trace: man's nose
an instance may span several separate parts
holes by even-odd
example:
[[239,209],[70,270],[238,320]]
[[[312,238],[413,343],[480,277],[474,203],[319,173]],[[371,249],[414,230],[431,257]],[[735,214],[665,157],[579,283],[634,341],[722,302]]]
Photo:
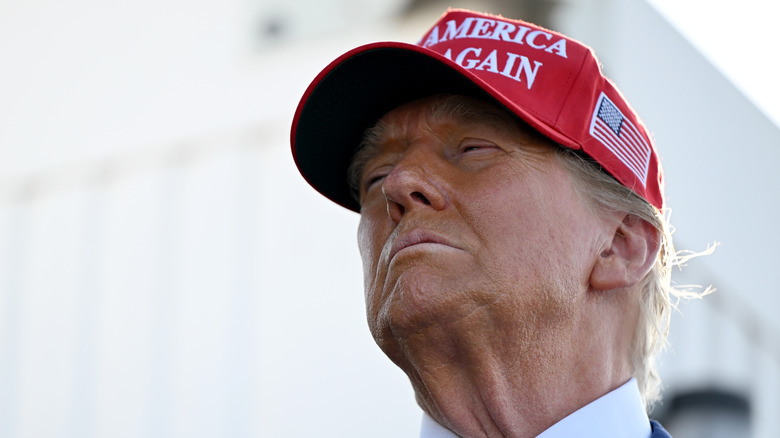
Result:
[[423,154],[416,154],[412,157],[408,157],[396,164],[392,171],[384,178],[382,189],[386,199],[388,215],[397,224],[408,211],[420,208],[436,210],[443,210],[447,204],[447,199],[443,190],[443,181],[440,176],[442,164],[419,156]]

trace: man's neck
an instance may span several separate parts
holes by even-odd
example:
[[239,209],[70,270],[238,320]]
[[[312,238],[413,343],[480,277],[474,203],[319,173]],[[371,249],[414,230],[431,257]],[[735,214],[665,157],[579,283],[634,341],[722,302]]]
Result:
[[[450,377],[442,378],[440,374],[432,379],[428,379],[424,385],[425,391],[417,391],[418,404],[438,422],[462,436],[475,437],[535,437],[561,419],[613,389],[609,387],[603,390],[595,391],[591,384],[588,388],[588,392],[580,386],[565,387],[566,381],[557,382],[565,384],[563,388],[556,384],[542,385],[524,385],[522,392],[515,389],[516,379],[509,379],[504,376],[493,376],[491,384],[487,384],[481,379],[470,376]],[[429,382],[441,380],[457,379],[458,383],[438,386]]]
[[[625,383],[632,375],[627,365],[609,368],[608,364],[626,362],[610,356],[608,349],[596,352],[597,361],[588,361],[594,351],[562,347],[555,350],[532,348],[518,349],[519,345],[497,346],[488,341],[455,343],[451,340],[430,345],[427,341],[438,338],[428,334],[408,339],[404,344],[407,356],[415,359],[403,366],[413,385],[419,406],[438,422],[462,436],[477,437],[534,437],[558,421],[585,405]],[[536,345],[551,345],[540,339]],[[583,358],[583,350],[590,354]]]

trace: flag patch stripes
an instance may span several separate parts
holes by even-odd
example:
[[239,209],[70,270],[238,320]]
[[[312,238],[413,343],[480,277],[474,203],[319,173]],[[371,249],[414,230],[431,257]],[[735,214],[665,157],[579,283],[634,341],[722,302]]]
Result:
[[645,187],[651,152],[650,146],[633,123],[625,117],[616,105],[602,92],[594,109],[589,133],[599,141],[619,159],[641,182]]

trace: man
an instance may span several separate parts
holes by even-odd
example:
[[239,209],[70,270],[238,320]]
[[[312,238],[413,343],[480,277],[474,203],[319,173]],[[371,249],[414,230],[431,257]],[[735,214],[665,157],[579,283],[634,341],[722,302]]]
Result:
[[670,269],[674,254],[664,215],[663,182],[657,153],[644,125],[612,83],[603,76],[592,50],[580,43],[528,23],[462,10],[449,10],[415,45],[391,42],[371,44],[354,49],[334,61],[311,84],[298,107],[292,127],[292,151],[302,174],[315,189],[337,203],[362,214],[357,238],[363,261],[367,314],[372,335],[385,353],[408,375],[424,413],[422,437],[664,437],[669,435],[644,412],[658,396],[658,381],[652,359],[665,340],[670,308]]

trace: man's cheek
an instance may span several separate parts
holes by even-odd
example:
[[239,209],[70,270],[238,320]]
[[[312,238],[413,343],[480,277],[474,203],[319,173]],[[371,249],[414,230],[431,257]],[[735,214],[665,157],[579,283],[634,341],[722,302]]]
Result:
[[377,255],[377,251],[375,248],[375,240],[373,237],[375,227],[370,224],[365,218],[361,218],[358,228],[358,236],[357,236],[359,252],[363,263],[364,274],[367,275],[372,264],[372,260],[376,260]]

